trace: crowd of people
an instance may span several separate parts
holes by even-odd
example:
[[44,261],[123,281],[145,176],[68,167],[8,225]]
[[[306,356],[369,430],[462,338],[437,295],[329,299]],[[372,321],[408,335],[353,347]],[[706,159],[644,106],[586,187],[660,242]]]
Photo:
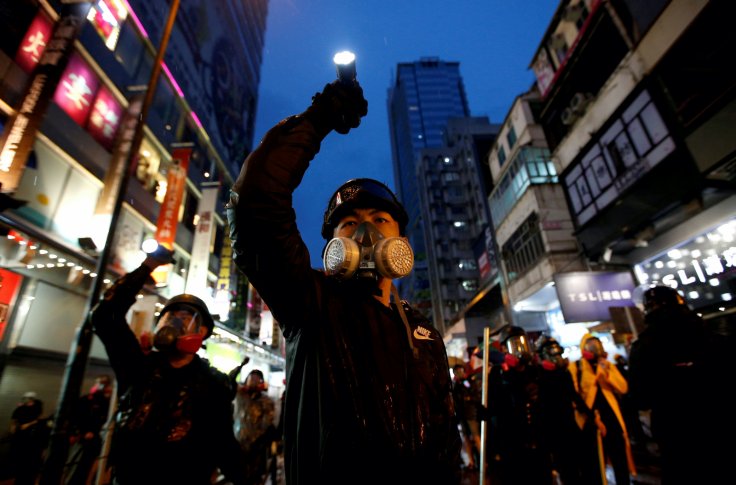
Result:
[[[710,439],[715,428],[730,439],[732,418],[719,405],[732,360],[722,358],[726,352],[674,290],[660,287],[646,293],[647,327],[632,347],[630,366],[609,359],[598,336],[585,333],[579,345],[582,358],[569,362],[559,341],[545,334],[535,344],[523,328],[511,325],[502,329],[486,370],[456,364],[451,374],[441,332],[399,295],[393,281],[412,271],[414,253],[405,235],[409,216],[390,188],[371,178],[353,178],[338,188],[328,202],[322,225],[324,270],[311,269],[309,252],[297,228],[292,196],[328,133],[348,134],[368,111],[359,83],[340,80],[326,85],[302,114],[290,117],[273,127],[249,156],[231,192],[227,213],[235,261],[271,309],[286,340],[286,386],[278,417],[262,371],[253,368],[241,384],[237,379],[245,362],[226,375],[197,354],[216,325],[204,301],[188,293],[169,298],[156,319],[150,341],[142,345],[126,321],[126,315],[156,267],[171,263],[172,252],[163,247],[147,256],[139,267],[115,281],[89,315],[92,326],[104,345],[114,374],[117,393],[112,440],[105,464],[114,484],[262,484],[276,481],[277,458],[282,457],[287,484],[435,483],[453,485],[461,483],[463,463],[470,470],[486,466],[492,483],[511,485],[563,483],[567,485],[607,483],[606,468],[609,464],[617,485],[628,485],[636,474],[629,433],[639,410],[651,409],[653,433],[662,453],[663,484],[689,483],[706,462],[714,478],[722,471],[728,455]],[[91,483],[102,444],[101,431],[111,412],[112,378],[102,375],[78,404],[66,481],[71,484]],[[33,483],[39,472],[49,426],[42,416],[42,403],[29,393],[13,414],[11,433],[17,456],[16,484]],[[488,378],[488,405],[481,405],[480,394],[484,371]],[[488,432],[483,443],[480,429],[485,421]]]

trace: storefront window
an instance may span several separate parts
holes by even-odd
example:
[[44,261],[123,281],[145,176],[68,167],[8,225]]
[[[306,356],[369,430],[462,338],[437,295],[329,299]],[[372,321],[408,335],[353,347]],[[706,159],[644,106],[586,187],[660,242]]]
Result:
[[663,284],[676,289],[684,296],[691,307],[706,312],[723,310],[732,306],[736,295],[736,219],[732,219],[657,256],[635,266],[635,271],[640,284]]

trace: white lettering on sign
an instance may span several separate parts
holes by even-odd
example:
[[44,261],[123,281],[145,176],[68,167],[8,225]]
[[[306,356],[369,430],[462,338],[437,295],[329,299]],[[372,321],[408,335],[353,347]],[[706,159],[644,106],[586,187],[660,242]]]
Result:
[[685,269],[678,269],[675,274],[667,274],[662,277],[661,282],[666,285],[675,288],[692,284],[696,282],[706,283],[710,277],[724,273],[727,268],[736,268],[736,247],[730,247],[722,252],[721,256],[715,255],[711,255],[700,260],[695,259],[691,261],[691,265],[695,274],[696,275],[688,274]]
[[630,300],[632,296],[630,290],[623,289],[621,290],[598,290],[594,292],[585,292],[569,293],[568,298],[573,302],[611,301],[622,300]]

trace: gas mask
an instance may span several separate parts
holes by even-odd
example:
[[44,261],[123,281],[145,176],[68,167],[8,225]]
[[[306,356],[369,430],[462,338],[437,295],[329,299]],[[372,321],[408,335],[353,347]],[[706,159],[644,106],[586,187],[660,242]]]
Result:
[[324,250],[323,263],[327,274],[346,280],[353,277],[377,280],[382,276],[391,279],[400,278],[407,275],[413,267],[413,251],[407,240],[402,237],[384,237],[378,229],[370,222],[363,222],[358,227],[351,238],[343,237],[334,238],[328,242]]
[[541,363],[544,370],[551,371],[559,369],[563,369],[567,367],[567,360],[563,357],[564,349],[556,342],[550,342],[540,351]]
[[504,359],[507,365],[512,368],[529,363],[532,359],[532,355],[529,342],[526,336],[522,335],[517,335],[508,338],[504,343],[507,353]]
[[176,350],[183,353],[192,354],[196,353],[202,345],[204,337],[199,331],[201,323],[196,312],[185,310],[176,310],[166,312],[159,320],[154,333],[154,347],[160,351],[169,352]]
[[600,340],[595,337],[593,337],[586,340],[581,353],[584,359],[591,361],[597,360],[607,355]]

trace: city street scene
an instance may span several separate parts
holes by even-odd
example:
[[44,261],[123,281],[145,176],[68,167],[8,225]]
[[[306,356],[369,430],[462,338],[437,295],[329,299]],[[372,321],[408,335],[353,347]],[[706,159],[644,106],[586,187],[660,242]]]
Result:
[[583,0],[368,2],[281,0],[0,0],[0,485],[259,484],[617,485],[730,483],[736,423],[725,398],[733,379],[736,314],[736,90],[734,3],[726,0]]

